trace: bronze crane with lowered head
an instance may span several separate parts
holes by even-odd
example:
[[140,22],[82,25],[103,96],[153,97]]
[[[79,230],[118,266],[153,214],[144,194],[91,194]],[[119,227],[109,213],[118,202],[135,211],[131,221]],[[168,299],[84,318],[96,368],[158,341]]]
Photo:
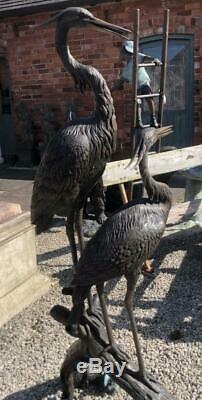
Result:
[[101,20],[93,16],[88,10],[77,7],[72,7],[66,9],[39,26],[31,26],[36,28],[56,21],[56,49],[65,69],[70,73],[80,91],[84,92],[87,86],[93,90],[95,97],[95,108],[89,118],[77,118],[66,123],[64,127],[49,141],[35,176],[31,205],[31,222],[36,225],[37,233],[40,233],[49,227],[54,214],[66,216],[66,232],[70,243],[74,267],[77,263],[77,252],[75,240],[74,227],[76,227],[80,249],[82,251],[84,244],[82,228],[82,211],[86,196],[102,175],[106,165],[115,149],[116,143],[117,127],[114,106],[110,91],[105,80],[99,71],[92,66],[84,65],[75,59],[70,52],[68,41],[68,34],[71,28],[92,26],[125,38],[130,31],[126,29]]
[[138,162],[141,176],[149,198],[138,200],[133,200],[125,205],[118,211],[108,218],[96,233],[94,237],[88,242],[80,259],[72,283],[72,288],[63,288],[63,294],[72,294],[73,307],[71,311],[67,329],[72,335],[78,335],[78,324],[82,316],[84,308],[84,301],[87,296],[92,285],[96,285],[100,300],[110,344],[114,345],[112,331],[105,304],[103,291],[105,282],[113,278],[124,275],[127,281],[127,291],[125,297],[125,305],[129,316],[139,367],[139,373],[140,377],[144,383],[153,388],[146,373],[139,343],[136,324],[133,312],[133,296],[137,281],[142,268],[142,264],[146,259],[150,258],[159,243],[165,229],[167,219],[171,206],[171,190],[166,184],[156,181],[150,174],[148,167],[148,162],[147,153],[151,146],[160,138],[172,132],[172,126],[157,128],[140,128],[136,129],[136,137],[135,154],[138,158]]

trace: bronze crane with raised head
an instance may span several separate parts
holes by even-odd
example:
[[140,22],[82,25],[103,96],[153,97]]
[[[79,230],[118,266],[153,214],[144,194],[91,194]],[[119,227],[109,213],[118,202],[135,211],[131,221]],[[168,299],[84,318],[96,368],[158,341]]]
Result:
[[[138,277],[141,271],[142,264],[146,259],[150,258],[159,243],[165,229],[167,219],[171,206],[171,190],[166,184],[158,182],[151,176],[148,167],[148,161],[147,154],[152,145],[160,138],[172,132],[172,126],[167,126],[160,128],[140,128],[136,129],[136,139],[135,154],[138,158],[138,162],[141,176],[149,198],[138,200],[134,200],[125,205],[118,211],[108,218],[96,233],[94,237],[88,242],[80,259],[72,283],[72,295],[73,305],[70,316],[68,328],[68,332],[77,335],[78,325],[84,309],[84,301],[87,296],[92,285],[96,285],[100,299],[110,344],[114,345],[112,331],[105,305],[103,290],[105,282],[113,278],[120,277],[124,275],[127,281],[127,291],[125,297],[125,304],[129,317],[139,365],[139,373],[142,380],[151,388],[152,384],[146,374],[142,355],[137,333],[137,329],[133,312],[133,297]],[[71,289],[63,288],[63,294],[71,294]]]
[[82,228],[82,211],[86,196],[101,176],[105,168],[106,163],[110,158],[115,149],[116,143],[117,127],[113,100],[106,82],[100,72],[92,66],[84,65],[75,59],[70,52],[68,41],[68,34],[71,28],[92,26],[110,32],[125,38],[130,31],[123,28],[101,20],[93,16],[87,9],[76,7],[66,9],[39,26],[56,21],[56,49],[66,70],[70,73],[81,92],[88,86],[93,90],[95,97],[95,109],[89,118],[77,118],[66,123],[64,127],[51,139],[46,148],[36,174],[33,189],[31,207],[31,222],[36,225],[38,234],[49,227],[54,214],[66,216],[66,232],[70,243],[74,267],[78,262],[74,230],[75,226],[78,236],[80,250],[84,249],[84,244]]

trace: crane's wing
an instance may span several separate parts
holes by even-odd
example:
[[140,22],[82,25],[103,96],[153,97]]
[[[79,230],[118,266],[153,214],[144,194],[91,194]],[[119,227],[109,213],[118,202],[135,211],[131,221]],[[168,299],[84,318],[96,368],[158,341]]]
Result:
[[36,225],[37,233],[41,233],[50,226],[54,214],[66,215],[69,206],[78,195],[81,180],[85,182],[85,173],[88,178],[89,170],[89,141],[85,133],[86,126],[80,125],[75,126],[69,126],[54,136],[48,144],[44,153],[36,174],[33,189],[31,203],[31,222]]
[[43,156],[36,175],[36,180],[39,181],[49,188],[54,188],[54,190],[59,192],[65,188],[71,189],[74,184],[79,181],[80,176],[89,160],[89,141],[85,133],[85,126],[78,125],[80,126],[71,126],[63,130],[53,137],[48,144]]
[[74,198],[74,195],[78,189],[77,187],[80,183],[82,174],[88,174],[89,166],[89,141],[85,133],[86,126],[79,125],[75,126],[70,126],[58,133],[51,139],[46,148],[41,161],[38,167],[35,178],[32,197],[32,211],[38,209],[46,211],[48,206],[51,211],[56,212],[55,207],[56,204],[61,197],[68,198],[68,196]]
[[79,262],[73,282],[73,285],[78,285],[83,286],[89,284],[96,284],[122,275],[126,273],[128,268],[135,264],[141,268],[142,262],[149,257],[156,247],[159,242],[165,227],[165,218],[159,208],[149,203],[146,204],[142,203],[131,208],[127,207],[115,214],[106,221],[97,232],[93,238],[88,242]]

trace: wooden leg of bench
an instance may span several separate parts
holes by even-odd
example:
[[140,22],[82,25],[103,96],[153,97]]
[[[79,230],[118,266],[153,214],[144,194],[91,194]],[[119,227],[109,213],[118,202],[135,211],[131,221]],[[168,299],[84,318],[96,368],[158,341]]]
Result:
[[154,269],[152,265],[152,261],[150,260],[146,260],[144,264],[143,262],[142,271],[143,275],[144,273],[148,274],[152,274],[154,271]]
[[124,204],[128,203],[128,199],[124,184],[119,184],[119,187],[120,191],[123,204]]

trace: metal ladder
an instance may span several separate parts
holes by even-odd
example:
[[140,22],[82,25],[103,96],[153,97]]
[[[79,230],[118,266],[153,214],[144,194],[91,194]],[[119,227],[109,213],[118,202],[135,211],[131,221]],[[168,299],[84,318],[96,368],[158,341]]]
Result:
[[[153,62],[149,63],[138,63],[139,44],[140,32],[140,11],[141,10],[137,9],[135,14],[134,29],[134,36],[133,40],[134,46],[133,59],[132,100],[131,132],[130,139],[131,143],[132,155],[134,151],[134,141],[135,137],[134,133],[137,125],[137,115],[138,107],[141,107],[141,99],[159,97],[158,110],[157,122],[161,128],[163,121],[163,112],[165,89],[166,82],[167,60],[168,42],[169,22],[170,9],[167,9],[164,11],[163,34],[161,66],[160,84],[160,88],[159,93],[155,93],[143,95],[137,95],[138,85],[138,79],[137,81],[138,69],[140,67],[154,67],[156,66]],[[127,201],[132,199],[133,184],[131,181],[128,197],[125,189],[124,184],[120,184],[119,186],[123,202],[126,203]],[[156,151],[160,153],[161,147],[161,141],[159,140],[156,146]],[[149,125],[145,125],[145,127],[149,127]]]

